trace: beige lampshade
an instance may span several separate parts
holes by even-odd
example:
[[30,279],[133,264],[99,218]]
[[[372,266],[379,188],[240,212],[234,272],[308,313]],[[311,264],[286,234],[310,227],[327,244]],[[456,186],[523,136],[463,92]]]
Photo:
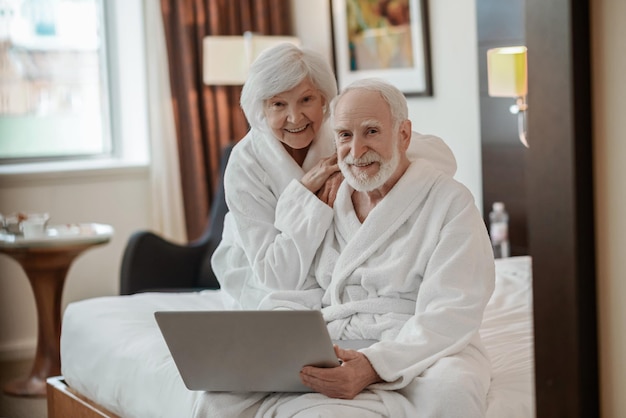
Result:
[[242,36],[208,36],[203,39],[203,82],[208,85],[243,85],[246,79],[250,65],[258,56],[264,50],[285,42],[299,45],[299,38],[286,36],[261,36],[247,32]]
[[494,97],[521,97],[527,95],[527,48],[524,46],[513,46],[511,47],[506,47],[490,49],[487,51],[488,69],[488,95]]

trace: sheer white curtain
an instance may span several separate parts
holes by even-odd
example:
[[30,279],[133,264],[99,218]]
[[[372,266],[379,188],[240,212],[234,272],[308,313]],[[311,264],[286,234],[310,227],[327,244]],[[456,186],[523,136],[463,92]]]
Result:
[[151,161],[152,211],[154,228],[164,237],[175,242],[182,243],[187,242],[183,205],[174,117],[171,102],[169,75],[166,46],[161,10],[160,1],[150,0],[144,0],[145,25],[146,37],[146,56],[147,66]]

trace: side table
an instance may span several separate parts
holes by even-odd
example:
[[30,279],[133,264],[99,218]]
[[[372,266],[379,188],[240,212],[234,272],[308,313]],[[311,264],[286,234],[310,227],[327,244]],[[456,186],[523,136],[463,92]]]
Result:
[[46,379],[51,376],[59,375],[61,371],[60,362],[61,308],[63,289],[67,273],[74,259],[84,251],[94,246],[107,243],[113,235],[113,228],[109,225],[89,223],[62,225],[47,228],[45,235],[37,238],[25,238],[21,236],[0,233],[0,252],[11,257],[21,265],[28,278],[34,294],[37,311],[38,329],[36,356],[29,376],[9,382],[2,388],[6,394],[18,396],[46,396]]

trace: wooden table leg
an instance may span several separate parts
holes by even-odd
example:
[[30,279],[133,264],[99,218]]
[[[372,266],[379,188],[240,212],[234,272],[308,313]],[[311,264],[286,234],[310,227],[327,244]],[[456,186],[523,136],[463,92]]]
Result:
[[60,375],[61,370],[60,363],[61,307],[63,289],[67,273],[73,260],[83,249],[71,251],[30,254],[22,259],[18,259],[29,279],[34,295],[37,309],[38,327],[38,336],[36,352],[36,356],[29,376],[11,381],[4,386],[3,390],[6,394],[18,396],[46,396],[46,379],[51,376]]

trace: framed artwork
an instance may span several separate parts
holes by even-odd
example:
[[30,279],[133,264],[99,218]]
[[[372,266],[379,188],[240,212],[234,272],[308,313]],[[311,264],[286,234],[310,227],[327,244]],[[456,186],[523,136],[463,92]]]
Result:
[[369,77],[382,78],[393,84],[408,96],[433,96],[431,76],[427,10],[427,0],[331,0],[331,7],[335,69],[340,89],[358,79]]

